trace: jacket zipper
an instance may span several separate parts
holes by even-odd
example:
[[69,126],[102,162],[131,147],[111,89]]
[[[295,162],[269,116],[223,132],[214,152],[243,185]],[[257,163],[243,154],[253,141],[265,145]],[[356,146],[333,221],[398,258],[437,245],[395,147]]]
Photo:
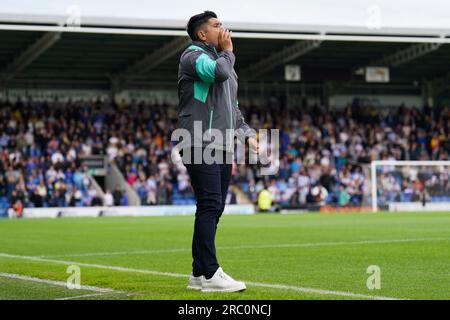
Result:
[[232,139],[233,122],[233,117],[231,99],[231,94],[229,82],[229,78],[227,81],[228,89],[229,104],[230,118],[230,150],[227,151],[231,151]]
[[213,117],[214,106],[212,106],[212,109],[210,111],[209,126],[209,134],[211,134],[212,123]]
[[[229,83],[229,79],[227,79],[228,93],[229,110],[230,114],[230,150],[227,151],[231,151],[231,145],[233,125],[233,116],[232,109],[231,96],[231,92]],[[217,57],[219,57],[218,53],[217,52],[215,47],[214,46],[214,50],[215,52]]]

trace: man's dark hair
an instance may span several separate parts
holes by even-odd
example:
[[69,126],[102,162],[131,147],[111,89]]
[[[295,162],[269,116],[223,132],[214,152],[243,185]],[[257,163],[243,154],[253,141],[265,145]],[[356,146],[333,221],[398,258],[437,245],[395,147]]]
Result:
[[199,39],[197,36],[197,32],[199,27],[205,23],[207,23],[209,19],[213,18],[217,18],[217,16],[214,12],[206,10],[202,13],[195,15],[190,18],[188,23],[187,26],[187,32],[190,38],[194,41],[198,41]]

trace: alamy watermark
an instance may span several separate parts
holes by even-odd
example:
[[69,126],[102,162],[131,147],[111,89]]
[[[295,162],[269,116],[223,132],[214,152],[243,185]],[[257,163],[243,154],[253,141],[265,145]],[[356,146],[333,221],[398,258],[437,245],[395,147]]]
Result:
[[81,8],[77,5],[70,5],[66,7],[66,15],[63,20],[60,24],[64,27],[71,31],[76,30],[81,28]]
[[381,8],[377,5],[371,5],[366,8],[366,11],[367,15],[365,23],[367,28],[371,30],[378,30],[382,28],[382,13]]
[[369,290],[372,290],[377,289],[377,290],[381,289],[381,270],[379,266],[375,265],[371,265],[367,268],[366,273],[371,275],[367,278],[366,285]]
[[71,265],[67,267],[66,273],[70,274],[70,275],[67,280],[66,285],[68,289],[81,289],[81,270],[79,266],[77,265]]

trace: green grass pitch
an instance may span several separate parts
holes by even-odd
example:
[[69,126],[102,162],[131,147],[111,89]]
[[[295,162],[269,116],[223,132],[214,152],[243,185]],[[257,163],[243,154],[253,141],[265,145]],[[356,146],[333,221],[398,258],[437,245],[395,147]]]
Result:
[[[84,218],[0,220],[0,299],[364,299],[381,298],[416,299],[450,299],[450,212],[434,213],[385,213],[288,214],[225,215],[219,225],[216,243],[219,261],[224,270],[236,279],[247,281],[247,291],[240,293],[203,293],[186,289],[187,277],[191,270],[191,255],[190,250],[194,216],[145,217],[139,218]],[[93,286],[69,290],[65,286],[68,276],[67,269],[68,265],[79,265],[82,286]],[[367,279],[372,275],[366,271],[371,264],[380,267],[380,289],[368,290]]]

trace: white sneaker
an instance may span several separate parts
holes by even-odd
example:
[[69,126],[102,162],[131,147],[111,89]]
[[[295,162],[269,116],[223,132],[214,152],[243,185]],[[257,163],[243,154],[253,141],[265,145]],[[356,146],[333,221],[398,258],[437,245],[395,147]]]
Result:
[[237,281],[230,277],[223,271],[221,267],[219,267],[213,277],[212,276],[209,280],[204,277],[202,279],[202,292],[232,292],[243,291],[247,288],[244,282]]
[[202,278],[205,278],[202,276],[194,277],[191,273],[187,287],[187,289],[200,290],[202,289]]

